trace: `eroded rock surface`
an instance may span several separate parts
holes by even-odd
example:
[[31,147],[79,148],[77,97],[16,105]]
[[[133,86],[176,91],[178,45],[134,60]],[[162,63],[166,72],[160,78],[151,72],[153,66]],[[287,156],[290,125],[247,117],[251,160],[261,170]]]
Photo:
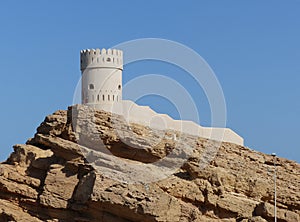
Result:
[[[76,221],[84,222],[93,221],[116,222],[141,221],[145,222],[166,221],[172,222],[209,221],[251,221],[255,222],[274,221],[274,208],[273,157],[244,147],[228,143],[218,143],[168,130],[164,131],[151,129],[137,124],[127,124],[123,118],[100,111],[96,111],[84,106],[74,106],[65,111],[58,111],[46,117],[45,121],[39,126],[34,137],[25,144],[15,145],[14,150],[6,162],[0,164],[0,221]],[[300,167],[298,163],[282,158],[277,158],[277,221],[300,221]]]

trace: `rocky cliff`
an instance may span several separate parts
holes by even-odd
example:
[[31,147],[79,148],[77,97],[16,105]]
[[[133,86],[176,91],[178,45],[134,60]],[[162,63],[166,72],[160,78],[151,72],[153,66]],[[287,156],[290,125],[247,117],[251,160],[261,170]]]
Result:
[[[166,221],[174,222],[203,221],[274,221],[274,208],[273,157],[244,147],[228,143],[218,143],[166,130],[161,131],[135,124],[128,125],[122,117],[99,111],[95,111],[83,106],[74,106],[65,111],[58,111],[46,117],[43,123],[39,126],[35,135],[24,144],[14,146],[14,151],[6,161],[0,165],[0,221],[76,221],[85,222],[92,221],[115,222],[141,221],[145,222]],[[298,163],[277,157],[277,221],[300,221],[300,167]],[[207,149],[210,147],[218,147],[218,149]]]

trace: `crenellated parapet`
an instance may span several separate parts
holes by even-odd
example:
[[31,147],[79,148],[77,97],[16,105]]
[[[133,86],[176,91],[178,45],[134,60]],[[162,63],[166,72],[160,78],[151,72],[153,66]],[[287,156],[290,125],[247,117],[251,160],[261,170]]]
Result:
[[122,70],[123,70],[123,53],[121,50],[113,49],[84,49],[86,50],[81,50],[80,55],[80,64],[81,71],[85,70],[87,68],[116,68]]

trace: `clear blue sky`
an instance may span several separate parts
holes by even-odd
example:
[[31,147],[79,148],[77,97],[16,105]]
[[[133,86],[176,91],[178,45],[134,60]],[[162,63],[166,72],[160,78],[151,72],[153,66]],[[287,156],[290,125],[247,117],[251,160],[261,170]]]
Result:
[[[45,116],[59,109],[66,109],[72,102],[74,90],[80,76],[79,63],[79,51],[85,48],[110,47],[128,40],[151,37],[168,39],[182,43],[195,50],[210,64],[222,85],[227,105],[227,126],[233,129],[245,138],[245,144],[253,149],[268,153],[276,152],[280,156],[300,162],[299,128],[300,124],[300,86],[300,0],[262,0],[234,1],[230,0],[190,1],[117,1],[66,1],[29,1],[2,1],[0,7],[0,25],[1,29],[0,42],[1,48],[0,59],[1,71],[0,94],[1,99],[0,160],[4,160],[12,150],[12,144],[23,143],[34,134],[36,129]],[[124,83],[140,72],[148,73],[159,72],[159,66],[154,64],[130,65],[124,73]],[[174,110],[162,100],[158,102],[145,98],[141,103],[149,103],[156,111],[165,112],[176,117]],[[204,103],[202,117],[204,125],[208,125],[209,111],[204,102],[198,103]],[[174,76],[179,75],[180,71],[174,69]],[[162,66],[163,71],[167,71],[168,66]],[[196,94],[191,83],[191,92]],[[171,66],[169,71],[173,71]]]

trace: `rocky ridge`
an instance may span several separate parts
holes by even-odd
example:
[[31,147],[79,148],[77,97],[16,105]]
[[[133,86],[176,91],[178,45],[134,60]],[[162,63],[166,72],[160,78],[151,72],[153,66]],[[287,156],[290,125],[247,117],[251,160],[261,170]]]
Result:
[[[114,116],[103,111],[96,111],[84,106],[77,105],[65,111],[58,111],[46,117],[43,123],[39,126],[35,135],[24,144],[14,145],[14,151],[6,161],[0,164],[0,221],[75,221],[82,222],[93,221],[116,222],[141,221],[145,222],[166,221],[174,222],[203,221],[274,221],[274,208],[273,157],[238,145],[227,143],[218,144],[219,148],[213,155],[212,159],[208,158],[207,147],[215,143],[204,139],[169,131],[160,131],[136,124],[129,124],[120,116]],[[300,221],[300,164],[286,159],[277,158],[277,221]],[[209,165],[203,165],[206,159]]]

